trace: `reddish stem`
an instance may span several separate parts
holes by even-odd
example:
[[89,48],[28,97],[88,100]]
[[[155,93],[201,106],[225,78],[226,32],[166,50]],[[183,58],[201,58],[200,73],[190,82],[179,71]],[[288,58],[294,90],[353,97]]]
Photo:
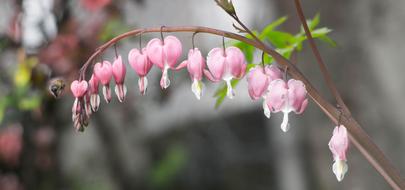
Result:
[[[86,72],[86,68],[90,65],[94,58],[122,39],[132,36],[136,36],[141,33],[162,32],[193,32],[206,33],[238,40],[259,49],[272,56],[275,60],[283,68],[288,67],[288,73],[294,78],[302,81],[306,86],[308,94],[326,115],[330,118],[333,123],[337,124],[341,112],[323,97],[319,93],[306,77],[302,74],[298,68],[288,60],[271,48],[260,41],[249,39],[243,36],[234,33],[206,27],[194,26],[181,26],[177,27],[166,27],[162,28],[158,27],[154,28],[136,29],[120,35],[114,38],[98,48],[96,50],[89,58],[80,71],[82,73]],[[399,173],[382,152],[352,116],[343,110],[343,114],[341,117],[341,123],[346,126],[350,133],[350,139],[353,144],[376,169],[394,189],[405,189],[405,183],[400,176]]]

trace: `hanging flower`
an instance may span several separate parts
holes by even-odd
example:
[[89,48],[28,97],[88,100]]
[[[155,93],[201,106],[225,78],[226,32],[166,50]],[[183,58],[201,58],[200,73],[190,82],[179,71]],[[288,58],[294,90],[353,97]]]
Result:
[[155,38],[148,42],[147,47],[146,46],[147,55],[151,62],[157,66],[162,70],[162,76],[160,82],[161,88],[164,89],[169,88],[170,82],[168,75],[168,69],[174,69],[176,65],[177,61],[180,57],[182,52],[182,45],[180,41],[176,37],[172,36],[166,36],[163,41],[161,39]]
[[88,121],[89,113],[88,113],[86,108],[85,107],[84,96],[86,95],[88,88],[88,83],[85,81],[80,81],[76,80],[71,83],[71,89],[72,93],[75,98],[75,100],[72,109],[72,119],[74,123],[74,126],[77,131],[82,131],[84,130],[83,126],[87,126],[88,125]]
[[116,83],[115,90],[115,92],[117,96],[119,101],[122,102],[124,101],[127,91],[127,89],[124,83],[126,74],[126,69],[125,64],[123,64],[121,56],[118,56],[113,63],[112,68],[112,73]]
[[91,108],[93,112],[94,112],[98,111],[100,103],[100,97],[98,93],[99,93],[99,79],[94,75],[96,74],[92,74],[92,75],[89,81],[89,85],[90,101]]
[[244,55],[241,50],[235,47],[229,47],[224,50],[223,48],[215,48],[211,50],[208,54],[207,59],[207,64],[209,71],[204,70],[204,74],[212,81],[217,82],[221,80],[225,81],[227,85],[227,96],[232,99],[234,96],[234,94],[231,83],[231,80],[235,78],[238,79],[242,78],[245,74],[246,67],[246,63]]
[[191,78],[193,82],[191,86],[191,90],[195,95],[197,99],[201,99],[201,98],[203,91],[203,84],[201,81],[203,76],[203,72],[205,68],[205,61],[201,53],[198,49],[199,48],[193,48],[195,49],[190,49],[188,55],[188,59],[182,62],[176,69],[177,70],[178,70],[186,66]]
[[112,67],[110,62],[108,61],[104,61],[101,63],[96,63],[94,66],[94,73],[95,75],[103,85],[103,93],[105,101],[108,103],[111,101],[111,97],[110,82],[111,79],[113,74],[112,71]]
[[346,155],[349,146],[349,142],[347,130],[344,125],[339,125],[341,126],[336,126],[333,131],[333,135],[328,145],[333,155],[334,162],[332,168],[334,174],[335,174],[338,181],[342,181],[344,177],[344,176],[348,170]]
[[270,118],[270,110],[266,103],[266,98],[268,91],[268,89],[270,82],[276,79],[281,79],[282,77],[282,73],[278,68],[278,67],[274,65],[268,66],[268,65],[263,68],[263,66],[259,65],[250,70],[247,76],[248,87],[248,91],[250,96],[252,100],[256,100],[260,98],[264,98],[263,105],[264,115],[269,118]]
[[269,88],[269,92],[266,98],[266,102],[268,107],[270,108],[271,112],[276,113],[281,111],[284,114],[282,123],[281,124],[281,129],[285,132],[289,131],[288,115],[292,110],[297,114],[301,114],[305,109],[308,103],[306,96],[307,92],[303,83],[300,80],[290,79],[287,84],[283,79],[276,79],[270,83]]
[[141,95],[145,95],[146,93],[148,82],[146,75],[148,74],[151,69],[153,65],[150,61],[146,53],[146,48],[143,48],[141,52],[138,49],[134,48],[129,53],[128,57],[129,63],[133,69],[138,75],[140,77],[138,81],[138,84]]

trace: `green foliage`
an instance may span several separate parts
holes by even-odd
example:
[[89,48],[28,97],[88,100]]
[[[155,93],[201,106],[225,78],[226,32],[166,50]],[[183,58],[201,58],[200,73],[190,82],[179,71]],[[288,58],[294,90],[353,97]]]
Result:
[[99,38],[102,42],[106,42],[111,39],[123,33],[124,33],[130,29],[125,23],[123,23],[121,19],[113,18],[109,20],[108,20],[106,24],[104,26],[101,33],[100,34]]
[[166,187],[170,185],[170,183],[181,168],[185,165],[187,158],[187,156],[185,148],[179,144],[175,144],[170,146],[166,154],[163,159],[156,164],[152,170],[150,180],[151,185],[156,188],[161,189]]
[[20,60],[16,69],[13,75],[13,86],[10,91],[6,94],[0,97],[0,125],[4,118],[5,113],[8,108],[14,108],[23,111],[29,111],[37,108],[41,105],[42,99],[41,94],[37,91],[31,89],[31,76],[33,69],[38,63],[38,58],[27,58],[20,52]]
[[[269,44],[279,53],[287,59],[291,59],[290,58],[293,52],[297,51],[301,51],[303,44],[307,38],[302,26],[299,33],[294,35],[290,33],[278,30],[277,28],[284,23],[287,19],[287,17],[282,17],[266,26],[261,32],[254,32],[257,37],[261,40]],[[320,22],[320,14],[316,14],[313,19],[307,20],[308,27],[310,30],[313,38],[318,39],[334,47],[336,46],[336,42],[327,36],[332,30],[326,27],[317,28]],[[248,65],[246,72],[247,72],[253,67],[258,64],[253,64],[254,59],[254,55],[259,52],[252,46],[243,42],[237,41],[232,40],[229,45],[235,46],[242,50],[245,55]],[[216,101],[215,108],[218,108],[223,102],[225,100],[227,88],[225,84],[222,84],[216,91],[214,95],[217,99]],[[274,61],[272,57],[266,54],[264,56],[264,64],[270,64]],[[232,86],[235,87],[240,81],[235,79],[236,80],[232,80]],[[246,33],[245,37],[252,39],[252,36]]]

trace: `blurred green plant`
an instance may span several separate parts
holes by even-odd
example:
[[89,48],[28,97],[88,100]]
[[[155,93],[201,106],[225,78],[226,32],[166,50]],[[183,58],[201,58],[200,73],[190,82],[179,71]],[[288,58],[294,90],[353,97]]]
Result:
[[118,35],[124,33],[130,29],[122,20],[123,19],[113,18],[112,18],[107,21],[107,22],[103,27],[101,32],[99,36],[99,38],[103,43],[108,41]]
[[19,56],[17,68],[16,69],[12,76],[13,82],[11,89],[8,93],[0,97],[0,125],[3,121],[5,113],[8,108],[14,108],[18,110],[25,111],[33,110],[37,108],[41,105],[42,97],[39,91],[32,90],[31,79],[32,72],[34,68],[38,65],[38,58],[34,57],[27,58],[24,54],[24,52],[19,52],[18,55]]
[[187,158],[185,147],[179,144],[174,144],[169,147],[166,154],[162,160],[158,162],[152,170],[150,178],[150,182],[151,186],[155,189],[162,189],[169,186],[171,181],[176,177],[176,175],[179,171],[185,165]]
[[[253,31],[253,32],[259,39],[268,43],[275,48],[275,50],[287,59],[290,59],[293,52],[302,50],[303,43],[307,38],[304,30],[302,26],[301,27],[300,32],[294,35],[290,33],[278,30],[276,29],[287,20],[287,17],[282,17],[266,26],[261,32]],[[318,39],[328,44],[333,47],[336,47],[336,42],[326,35],[333,31],[326,27],[317,28],[320,22],[320,14],[316,14],[313,19],[307,20],[308,26],[314,38]],[[243,42],[232,40],[227,44],[230,45],[235,46],[242,50],[245,55],[248,65],[246,71],[247,72],[259,63],[253,63],[255,54],[256,56],[257,50],[252,46]],[[225,84],[222,84],[216,91],[214,95],[216,99],[215,108],[219,108],[225,99],[227,92],[227,88]],[[264,58],[264,64],[269,65],[273,63],[273,58],[265,53]],[[239,79],[233,79],[231,83],[233,88],[239,83]],[[254,38],[250,34],[246,34],[245,37],[252,39]]]

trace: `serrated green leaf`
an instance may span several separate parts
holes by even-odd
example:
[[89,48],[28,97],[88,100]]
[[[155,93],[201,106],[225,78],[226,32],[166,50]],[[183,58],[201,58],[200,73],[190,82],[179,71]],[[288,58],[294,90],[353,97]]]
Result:
[[283,16],[285,17],[282,17],[271,23],[265,27],[259,37],[261,39],[265,39],[269,32],[273,31],[274,29],[282,24],[286,21],[288,17],[287,16]]

